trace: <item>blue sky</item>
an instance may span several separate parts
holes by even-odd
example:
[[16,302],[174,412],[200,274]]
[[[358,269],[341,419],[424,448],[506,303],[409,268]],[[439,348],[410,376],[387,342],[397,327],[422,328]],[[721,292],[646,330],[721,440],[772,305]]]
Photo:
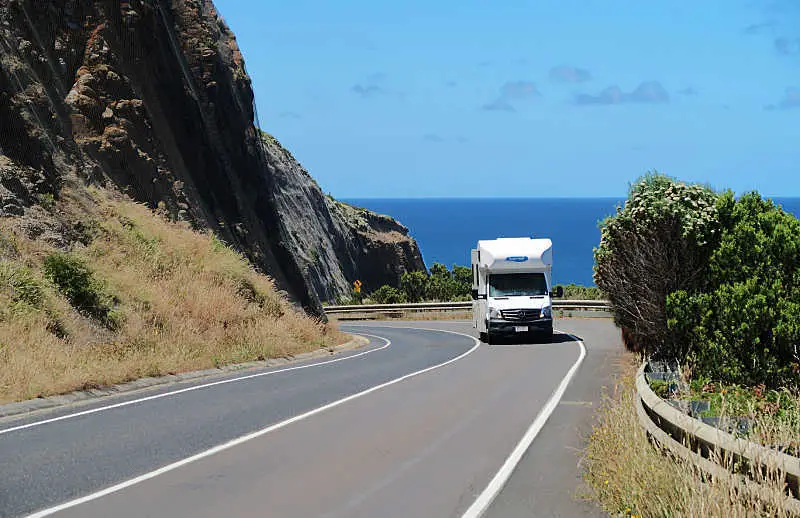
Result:
[[739,192],[756,189],[768,196],[800,196],[800,2],[793,0],[719,0],[654,2],[571,0],[489,2],[485,0],[438,1],[296,0],[215,0],[220,13],[235,32],[253,82],[261,125],[287,147],[329,193],[341,198],[457,196],[624,196],[629,183],[646,171],[656,169],[685,180],[705,182]]

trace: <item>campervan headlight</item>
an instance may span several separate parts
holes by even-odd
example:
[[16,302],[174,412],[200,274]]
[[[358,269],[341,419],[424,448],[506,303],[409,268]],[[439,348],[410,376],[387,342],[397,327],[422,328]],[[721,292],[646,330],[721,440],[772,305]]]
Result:
[[499,309],[492,307],[488,307],[489,313],[489,318],[492,319],[498,319],[503,318]]
[[546,306],[541,309],[541,318],[552,318],[552,307],[550,306]]

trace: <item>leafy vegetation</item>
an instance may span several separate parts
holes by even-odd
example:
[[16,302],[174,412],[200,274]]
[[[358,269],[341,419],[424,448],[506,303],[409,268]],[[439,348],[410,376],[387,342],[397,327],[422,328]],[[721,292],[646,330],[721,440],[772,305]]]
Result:
[[[651,359],[661,359],[682,364],[680,382],[651,381],[651,387],[662,398],[710,402],[702,417],[743,418],[752,425],[743,432],[749,439],[797,455],[800,451],[800,359],[797,348],[800,343],[800,221],[754,191],[736,199],[731,192],[716,192],[703,185],[688,185],[661,174],[648,174],[632,185],[626,205],[601,224],[602,240],[595,252],[595,283],[607,294],[627,347]],[[773,474],[750,473],[769,488],[759,499],[740,492],[728,481],[704,477],[692,465],[653,448],[638,423],[634,407],[633,364],[614,397],[608,399],[588,444],[586,476],[591,495],[613,514],[652,516],[787,516],[781,484]]]
[[601,242],[595,250],[594,282],[606,295],[612,306],[616,323],[623,329],[626,345],[631,350],[672,355],[676,353],[670,346],[680,348],[681,344],[669,340],[667,325],[666,306],[667,296],[678,290],[695,290],[702,282],[703,271],[718,239],[720,225],[717,204],[717,196],[711,189],[698,185],[688,185],[656,173],[649,173],[634,183],[623,207],[618,207],[617,214],[601,222]]
[[405,293],[396,288],[384,284],[383,286],[371,293],[370,297],[372,301],[378,304],[391,304],[404,303],[406,299]]
[[111,329],[118,327],[119,323],[119,315],[114,312],[115,298],[107,293],[105,287],[95,279],[92,273],[83,260],[66,253],[56,252],[45,257],[42,269],[44,275],[53,282],[60,292],[69,300],[70,304],[80,311],[98,320]]
[[430,275],[425,292],[425,296],[426,300],[443,302],[448,301],[464,301],[471,300],[472,274],[471,268],[463,266],[454,265],[450,271],[443,265],[435,262],[430,269]]
[[800,221],[755,193],[749,193],[736,202],[729,193],[721,198],[720,204],[727,207],[720,244],[711,257],[705,272],[705,287],[699,292],[679,291],[668,297],[669,332],[688,347],[690,363],[702,374],[720,381],[750,385],[764,383],[771,387],[792,385],[797,389],[800,382],[800,284]]
[[38,310],[42,308],[45,301],[45,288],[41,279],[37,278],[31,269],[24,265],[7,260],[0,263],[0,288],[8,295],[7,308],[13,311],[24,310]]
[[450,271],[443,264],[435,263],[430,267],[430,273],[423,271],[404,272],[401,278],[399,287],[384,285],[366,295],[354,291],[347,297],[338,299],[337,304],[386,303],[414,303],[426,301],[439,301],[443,302],[471,300],[471,268],[455,265]]
[[585,286],[572,283],[567,285],[563,285],[557,284],[555,287],[556,291],[559,286],[563,288],[563,298],[570,300],[605,300],[605,295],[597,286]]
[[749,193],[736,200],[731,192],[717,193],[704,186],[684,184],[666,176],[650,174],[634,184],[624,208],[601,224],[602,240],[595,252],[595,281],[611,301],[615,317],[629,349],[646,353],[649,357],[670,359],[689,366],[695,375],[734,384],[799,387],[800,381],[800,283],[800,221],[757,193]]
[[414,303],[423,301],[426,295],[429,276],[424,271],[414,271],[412,272],[404,272],[401,278],[400,289],[404,296],[406,302]]
[[[349,297],[337,300],[338,304],[350,304],[373,303],[381,304],[431,302],[448,302],[471,301],[472,273],[471,268],[454,264],[451,270],[441,263],[433,263],[429,273],[422,271],[405,272],[402,276],[399,287],[384,285],[373,291],[365,297],[358,293],[351,293]],[[589,287],[573,284],[562,286],[564,290],[564,297],[581,300],[599,300],[605,297],[597,287]]]

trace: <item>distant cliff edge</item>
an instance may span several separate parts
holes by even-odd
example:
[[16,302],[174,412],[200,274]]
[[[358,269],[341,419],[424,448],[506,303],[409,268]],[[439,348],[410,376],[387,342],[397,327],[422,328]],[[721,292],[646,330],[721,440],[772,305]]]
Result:
[[[425,269],[420,252],[406,228],[392,219],[340,203],[325,195],[307,172],[275,139],[259,131],[254,123],[253,92],[236,39],[209,0],[0,0],[0,215],[31,217],[33,207],[59,192],[64,184],[111,185],[167,215],[213,231],[222,239],[240,251],[310,313],[322,315],[321,303],[348,292],[354,279],[360,279],[368,291],[384,284],[397,285],[404,271]],[[31,233],[49,233],[64,246],[69,247],[69,221],[54,226],[28,224]]]

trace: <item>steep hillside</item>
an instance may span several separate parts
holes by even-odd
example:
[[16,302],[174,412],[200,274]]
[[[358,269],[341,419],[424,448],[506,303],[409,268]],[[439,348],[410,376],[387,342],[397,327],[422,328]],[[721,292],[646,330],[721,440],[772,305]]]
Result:
[[[273,278],[290,297],[312,313],[321,313],[320,298],[331,299],[358,277],[367,285],[395,284],[401,271],[424,268],[417,248],[403,227],[387,219],[345,208],[326,199],[305,172],[278,146],[262,146],[261,135],[254,124],[253,91],[235,38],[209,0],[0,0],[0,215],[20,215],[49,195],[58,196],[62,185],[79,179],[85,184],[110,184],[174,219],[187,221],[198,228],[209,228]],[[48,231],[69,248],[69,235],[51,227]]]
[[[335,346],[346,340],[331,324],[324,324],[293,307],[277,293],[271,279],[256,272],[248,262],[207,232],[192,231],[186,222],[170,222],[137,203],[102,188],[76,189],[66,186],[60,200],[33,206],[24,217],[0,218],[0,403],[108,385],[136,378],[217,367],[226,364],[281,357]],[[56,225],[59,218],[75,222],[69,228],[30,239],[31,225]],[[57,237],[68,233],[75,243],[67,253],[61,249]]]
[[391,218],[345,204],[325,195],[310,175],[274,137],[264,132],[263,137],[269,170],[274,182],[275,200],[279,214],[296,216],[281,218],[282,231],[287,237],[287,247],[300,262],[303,275],[322,298],[332,301],[337,295],[349,290],[353,279],[361,280],[365,293],[386,284],[398,286],[403,272],[426,269],[416,242],[408,235],[408,229]]

